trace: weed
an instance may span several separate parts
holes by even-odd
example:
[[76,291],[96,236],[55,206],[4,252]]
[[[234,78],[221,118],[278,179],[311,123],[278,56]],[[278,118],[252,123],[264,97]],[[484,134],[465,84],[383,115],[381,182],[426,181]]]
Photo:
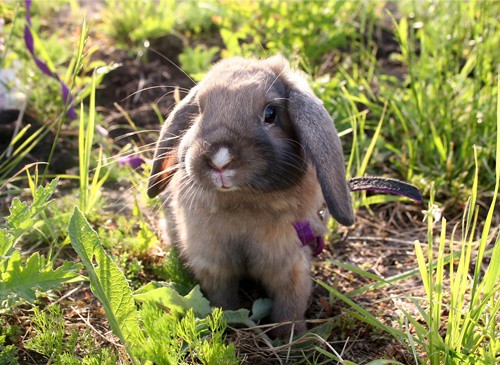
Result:
[[163,261],[161,266],[156,269],[157,273],[162,279],[167,280],[172,282],[175,288],[180,294],[185,295],[197,284],[193,276],[188,270],[185,266],[181,258],[177,249],[173,248],[169,250],[166,257]]
[[79,142],[80,182],[80,208],[87,214],[91,212],[101,196],[100,188],[107,179],[108,174],[100,175],[101,171],[103,157],[101,149],[99,153],[97,165],[94,172],[94,175],[91,181],[89,171],[90,166],[91,150],[94,138],[95,124],[95,96],[96,80],[94,75],[92,80],[90,101],[88,119],[85,118],[82,104],[81,108],[80,119]]
[[[89,330],[82,332],[74,329],[67,332],[67,330],[63,312],[59,305],[52,305],[42,310],[35,306],[32,322],[34,333],[30,339],[26,341],[25,347],[30,350],[35,351],[49,358],[51,362],[58,365],[75,364],[110,364],[115,364],[117,360],[117,356],[110,349],[101,349],[94,351],[94,342]],[[76,355],[78,352],[84,354],[83,358]]]
[[[418,184],[431,199],[428,211],[428,246],[415,243],[419,267],[385,279],[344,262],[332,261],[337,265],[374,281],[345,294],[328,287],[330,294],[350,304],[334,330],[331,323],[316,327],[322,334],[307,333],[323,345],[315,347],[312,357],[297,342],[268,349],[272,355],[287,350],[286,360],[313,363],[343,361],[326,340],[335,331],[341,337],[358,325],[355,318],[373,325],[373,332],[384,331],[406,345],[416,358],[423,352],[428,363],[498,363],[498,269],[500,242],[492,236],[495,199],[498,194],[498,145],[495,151],[495,103],[498,66],[498,3],[487,1],[456,3],[433,1],[404,1],[390,4],[394,19],[384,9],[386,2],[351,2],[342,0],[317,2],[250,1],[120,1],[108,0],[92,37],[112,48],[118,46],[127,49],[127,57],[141,55],[152,39],[174,33],[186,44],[197,44],[208,36],[212,38],[208,44],[185,49],[179,58],[183,69],[199,81],[215,57],[237,55],[259,57],[281,53],[311,76],[310,84],[335,121],[349,156],[347,171],[351,176],[369,174],[391,174]],[[112,330],[126,347],[132,362],[177,363],[238,363],[234,345],[225,343],[226,324],[253,327],[269,311],[270,302],[256,301],[251,311],[213,311],[182,263],[176,250],[169,251],[164,263],[153,270],[167,283],[152,282],[133,292],[129,280],[135,285],[151,265],[147,254],[159,241],[149,226],[136,197],[132,216],[103,214],[105,184],[118,179],[130,181],[136,190],[143,192],[149,166],[145,165],[142,173],[109,167],[117,148],[94,132],[102,119],[95,101],[95,89],[110,68],[102,61],[88,61],[98,47],[87,47],[89,29],[84,25],[73,33],[71,23],[81,10],[75,0],[67,2],[33,3],[32,24],[36,53],[72,88],[76,106],[89,97],[75,122],[67,122],[65,115],[69,105],[60,99],[60,83],[39,72],[23,40],[23,2],[0,2],[2,21],[0,66],[13,76],[1,89],[25,94],[25,115],[37,115],[44,125],[38,129],[28,126],[19,128],[5,150],[0,152],[0,187],[3,195],[20,192],[11,182],[22,181],[21,172],[11,178],[14,169],[49,132],[77,131],[79,140],[79,176],[60,176],[79,181],[78,191],[54,201],[48,200],[57,183],[40,188],[48,174],[31,176],[32,167],[25,166],[33,199],[31,206],[15,198],[8,218],[0,233],[0,298],[4,310],[12,311],[21,300],[33,301],[38,291],[47,291],[64,282],[81,279],[75,271],[80,267],[69,262],[52,269],[61,249],[69,242],[67,227],[71,209],[76,204],[99,230],[96,236],[77,209],[69,225],[72,243],[89,273],[92,289],[102,303]],[[61,309],[54,305],[43,311],[36,309],[31,320],[40,340],[31,340],[25,345],[46,356],[51,363],[78,364],[118,363],[113,350],[86,351],[95,347],[87,333],[68,332]],[[426,298],[405,297],[415,312],[401,310],[401,327],[389,326],[353,300],[355,295],[421,275]],[[439,201],[451,215],[465,207],[462,227],[449,229],[447,219],[442,219],[440,237],[435,236],[436,221],[431,214],[434,201]],[[3,323],[0,332],[0,362],[17,363],[13,340]],[[362,193],[354,200],[357,207],[393,201],[392,197],[368,196]],[[21,243],[33,249],[41,242],[50,244],[47,259],[37,252],[25,257],[20,250]],[[124,149],[117,156],[141,154],[142,163],[150,158],[151,147],[141,140],[143,148]],[[390,34],[390,55],[378,36],[379,32]],[[477,204],[485,206],[486,199],[493,201],[485,219]],[[104,247],[118,258],[119,266],[102,249],[98,236],[102,236]],[[387,64],[396,65],[396,76],[387,75]],[[100,38],[99,29],[111,36],[111,41]],[[139,129],[122,109],[135,133]],[[371,363],[396,363],[391,359]],[[159,121],[164,119],[156,107]]]
[[28,259],[23,259],[20,252],[16,247],[22,236],[42,222],[39,217],[48,206],[49,200],[55,189],[58,180],[54,181],[45,187],[40,187],[34,192],[32,205],[28,205],[17,198],[13,200],[10,210],[10,216],[6,218],[7,227],[0,230],[0,287],[0,303],[3,308],[10,309],[22,299],[33,303],[36,296],[36,288],[45,291],[55,288],[65,282],[69,282],[79,278],[77,271],[79,265],[68,262],[54,270],[52,262],[37,252],[33,253]]
[[[340,49],[345,47],[351,42],[359,37],[360,33],[354,24],[356,16],[368,8],[374,7],[375,3],[367,2],[359,2],[353,3],[345,1],[311,2],[249,1],[228,1],[220,11],[220,15],[217,19],[226,48],[222,53],[225,57],[237,55],[245,56],[266,55],[280,53],[287,57],[298,56],[306,67],[320,63],[324,56],[334,49]],[[273,37],[277,33],[280,37]]]
[[[396,34],[401,47],[401,59],[408,68],[408,76],[404,83],[408,87],[398,92],[391,90],[383,91],[395,116],[387,130],[391,146],[401,156],[396,165],[404,177],[411,179],[415,176],[428,182],[433,180],[439,194],[455,197],[464,194],[463,184],[471,184],[474,174],[474,162],[472,156],[472,145],[476,145],[480,151],[484,167],[494,162],[495,109],[496,75],[498,64],[491,56],[496,53],[494,49],[500,40],[496,23],[490,15],[498,12],[498,2],[481,1],[466,3],[429,2],[430,6],[401,6],[404,16],[396,25]],[[494,171],[485,168],[480,177],[480,187],[483,191],[491,188],[494,180]]]
[[117,0],[106,0],[107,6],[103,13],[103,18],[104,22],[102,30],[123,47],[134,47],[138,48],[143,47],[144,41],[163,36],[168,35],[171,31],[175,23],[175,1],[171,0],[161,0],[157,2],[153,2],[144,0],[130,0],[125,2]]
[[[155,287],[152,283],[137,291],[136,298],[145,302],[141,315],[136,309],[130,286],[118,267],[102,248],[98,237],[79,210],[76,207],[69,226],[71,242],[81,259],[88,272],[93,291],[103,305],[112,330],[126,347],[132,363],[155,359],[157,363],[171,364],[173,360],[183,359],[190,356],[193,361],[195,356],[205,364],[226,363],[234,363],[238,360],[234,354],[234,347],[223,343],[223,333],[226,327],[221,311],[212,311],[207,301],[196,288],[184,297],[167,286]],[[197,310],[199,315],[205,317],[211,313],[211,317],[199,320],[195,319],[193,310]],[[159,304],[170,311],[159,313],[153,306]],[[168,352],[157,353],[158,343],[163,343],[163,349]],[[178,340],[180,337],[188,347],[188,351]],[[179,312],[187,312],[183,318],[179,319]],[[211,334],[211,340],[204,339],[206,334]],[[92,260],[95,256],[96,264]]]
[[186,47],[183,51],[179,56],[179,60],[181,64],[183,71],[187,73],[196,81],[200,81],[211,66],[214,56],[220,51],[219,47],[212,47],[208,48],[203,45],[198,45],[194,48]]
[[16,334],[20,330],[14,326],[10,326],[6,324],[0,318],[0,364],[5,365],[17,365],[18,363],[17,350],[15,345],[6,343],[12,342],[12,339]]

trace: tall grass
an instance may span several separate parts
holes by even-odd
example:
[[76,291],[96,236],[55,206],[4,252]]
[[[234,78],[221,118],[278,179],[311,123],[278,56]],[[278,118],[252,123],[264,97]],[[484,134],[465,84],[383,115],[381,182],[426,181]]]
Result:
[[[427,250],[419,241],[415,241],[415,252],[418,264],[418,269],[425,291],[425,299],[405,294],[406,299],[415,307],[419,315],[414,315],[402,308],[404,328],[400,329],[389,327],[351,299],[352,295],[348,296],[325,284],[320,283],[334,295],[348,304],[352,309],[347,310],[352,316],[389,333],[402,343],[406,344],[420,362],[434,365],[441,364],[497,364],[500,360],[500,325],[498,321],[500,309],[500,234],[492,229],[492,225],[500,184],[500,112],[500,93],[497,92],[497,100],[496,147],[494,151],[496,163],[493,196],[486,218],[480,225],[478,221],[481,206],[477,204],[480,169],[478,148],[473,147],[475,170],[471,192],[462,220],[460,237],[456,239],[458,226],[453,227],[451,235],[447,235],[448,225],[445,217],[441,220],[439,237],[435,235],[435,230],[439,225],[439,218],[435,213],[435,190],[431,187],[429,204],[426,213],[427,225]],[[345,268],[387,286],[409,276],[403,274],[396,278],[385,279],[355,267],[339,264]],[[425,354],[425,359],[418,356],[421,351]],[[497,90],[500,90],[500,78],[498,78]],[[411,275],[417,274],[413,269]]]
[[102,147],[99,151],[97,161],[97,165],[93,171],[93,176],[91,180],[90,178],[92,150],[94,139],[96,116],[95,102],[96,82],[96,77],[94,72],[91,85],[91,92],[88,112],[87,116],[84,111],[83,104],[81,105],[79,129],[79,167],[80,187],[79,191],[80,207],[82,211],[86,214],[90,213],[95,206],[101,196],[101,188],[109,176],[109,170],[102,175],[101,170],[103,162],[103,156]]
[[477,145],[484,168],[479,178],[480,194],[491,189],[495,174],[489,167],[494,160],[495,110],[496,75],[498,71],[500,34],[495,16],[500,11],[499,2],[485,1],[455,2],[424,1],[416,3],[406,2],[400,4],[401,19],[394,22],[397,38],[401,48],[401,60],[408,72],[404,82],[405,90],[384,89],[384,99],[390,100],[390,109],[395,117],[387,130],[391,145],[402,158],[396,165],[403,176],[409,179],[420,179],[426,182],[435,181],[437,192],[449,198],[465,195],[464,184],[470,185],[474,178],[474,160],[471,156],[472,145]]

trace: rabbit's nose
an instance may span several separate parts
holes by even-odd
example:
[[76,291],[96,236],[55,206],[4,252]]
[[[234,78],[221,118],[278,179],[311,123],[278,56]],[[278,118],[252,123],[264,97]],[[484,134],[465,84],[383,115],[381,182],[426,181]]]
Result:
[[221,171],[223,170],[228,166],[232,159],[231,153],[227,147],[220,147],[212,156],[209,160],[208,162],[210,166],[211,167],[217,171]]

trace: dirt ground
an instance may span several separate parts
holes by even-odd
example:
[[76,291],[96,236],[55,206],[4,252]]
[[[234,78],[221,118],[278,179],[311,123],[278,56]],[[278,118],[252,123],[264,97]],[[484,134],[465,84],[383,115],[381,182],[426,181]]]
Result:
[[[184,89],[190,89],[194,84],[175,64],[180,50],[178,42],[173,36],[157,41],[155,48],[163,57],[151,52],[144,58],[129,58],[126,52],[114,49],[103,51],[94,56],[109,62],[117,62],[123,65],[106,76],[97,93],[98,110],[104,116],[103,125],[107,127],[111,137],[121,145],[134,138],[137,143],[149,143],[154,142],[160,127],[160,122],[151,104],[156,104],[165,118],[174,104],[174,91],[177,86],[182,97]],[[426,242],[426,225],[422,212],[427,206],[409,203],[393,203],[374,207],[373,213],[364,208],[358,210],[355,228],[342,228],[334,235],[324,252],[314,260],[313,277],[346,293],[368,283],[368,281],[332,263],[332,259],[359,267],[384,277],[388,277],[417,267],[413,246],[414,239]],[[341,311],[345,306],[341,301],[331,298],[328,292],[316,283],[306,318],[313,320],[335,318],[335,326],[329,343],[346,359],[362,363],[379,358],[393,358],[405,364],[414,364],[413,355],[385,333],[354,320]],[[100,304],[90,291],[88,284],[71,285],[58,292],[62,299],[58,300],[66,311],[66,319],[76,328],[91,328],[97,340],[104,346],[111,346],[123,350],[111,333]],[[393,286],[380,289],[355,297],[355,302],[366,308],[390,325],[399,326],[399,308],[406,306],[405,295],[423,295],[421,283],[415,276]],[[280,364],[278,357],[253,335],[242,329],[229,332],[230,339],[238,345],[238,350],[248,364]],[[384,70],[395,75],[401,75],[402,70],[387,59],[388,54],[394,51],[395,43],[391,33],[381,32],[379,54]],[[8,322],[30,330],[29,318],[30,310],[27,306],[14,316],[8,318]],[[130,131],[127,126],[125,114],[129,116],[140,129],[151,131],[142,135],[142,141],[135,136],[122,137]],[[56,155],[66,156],[70,155],[77,156],[75,143],[62,140]],[[23,352],[21,362],[27,364],[45,363],[43,359],[31,352]],[[30,153],[30,161],[43,161],[47,158],[45,145]],[[66,172],[76,165],[76,160],[70,158],[53,172]],[[162,259],[160,254],[148,258],[156,262]],[[144,281],[158,279],[152,274],[144,277]],[[8,128],[4,126],[0,135],[7,136]],[[451,217],[451,223],[459,221]]]

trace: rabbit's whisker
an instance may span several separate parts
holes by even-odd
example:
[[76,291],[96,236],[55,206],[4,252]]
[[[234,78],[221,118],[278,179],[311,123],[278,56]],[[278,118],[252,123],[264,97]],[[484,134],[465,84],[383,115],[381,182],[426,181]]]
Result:
[[154,89],[165,89],[169,88],[178,89],[181,91],[185,92],[189,92],[189,89],[184,88],[177,86],[157,85],[156,86],[144,87],[139,89],[120,100],[120,102],[123,102],[137,94],[139,94],[145,91],[151,90]]
[[269,86],[266,91],[266,94],[269,93],[269,92],[272,87],[276,82],[283,74],[284,73],[288,71],[287,69],[283,69],[275,78]]
[[188,78],[192,81],[194,85],[197,85],[197,83],[184,71],[172,61],[167,57],[155,49],[151,47],[149,47],[149,50],[161,57],[167,61],[175,67],[181,72]]
[[150,130],[145,130],[135,131],[123,134],[118,136],[119,137],[114,138],[115,141],[119,141],[126,138],[145,133],[158,133],[161,131],[157,129],[148,129]]
[[[171,94],[175,93],[175,89],[174,91],[170,91],[163,94],[162,96],[155,100],[155,104],[159,104],[164,98]],[[184,91],[187,93],[190,91]],[[175,106],[175,103],[172,105]]]

